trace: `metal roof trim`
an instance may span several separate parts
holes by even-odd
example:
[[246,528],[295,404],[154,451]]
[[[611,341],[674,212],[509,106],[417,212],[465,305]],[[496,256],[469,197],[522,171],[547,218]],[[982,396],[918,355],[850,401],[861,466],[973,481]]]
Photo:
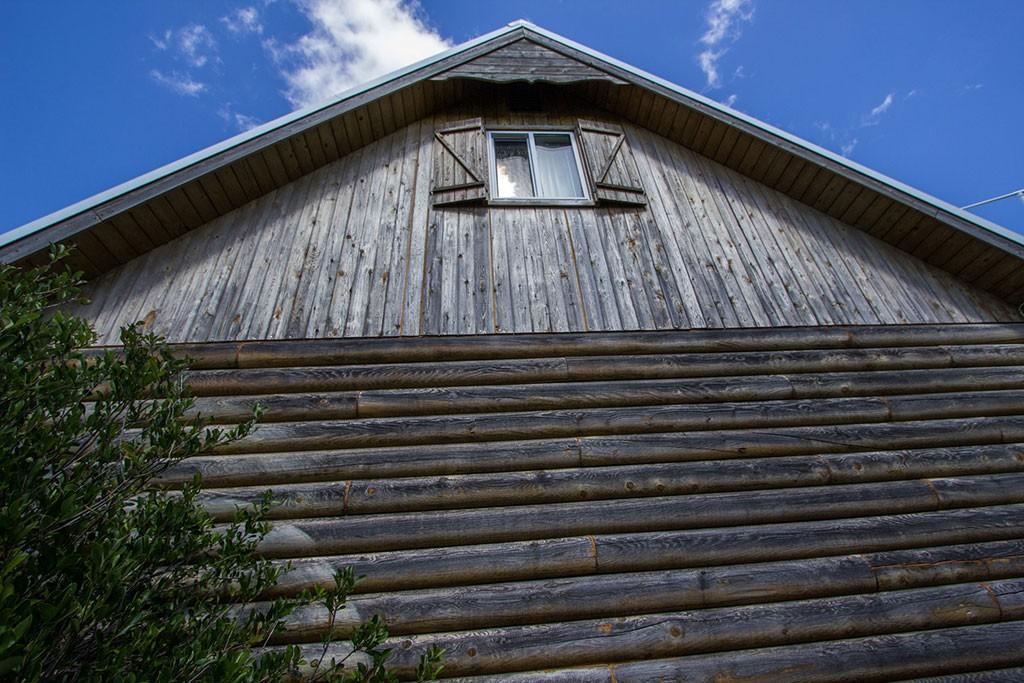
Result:
[[707,97],[524,20],[517,20],[503,27],[398,70],[391,72],[341,93],[321,103],[295,111],[170,163],[9,231],[0,235],[0,249],[63,221],[91,210],[107,202],[288,125],[423,69],[473,48],[516,31],[535,34],[612,66],[637,79],[636,85],[643,87],[647,82],[719,114],[727,120],[733,119],[820,157],[849,171],[881,184],[933,208],[933,217],[941,219],[940,212],[1024,248],[1024,235],[959,208],[940,199],[755,118],[726,106]]
[[727,116],[738,120],[822,157],[832,162],[930,205],[937,209],[1018,244],[1024,247],[1024,235],[964,210],[936,197],[860,164],[760,120],[731,108],[705,96],[583,45],[523,20],[515,23],[530,31],[612,65],[636,77],[650,82]]
[[264,135],[403,77],[472,48],[521,29],[518,21],[506,26],[399,69],[347,90],[319,104],[309,106],[289,113],[167,164],[25,224],[0,234],[0,248],[6,246],[55,224],[93,209],[104,203],[150,184]]

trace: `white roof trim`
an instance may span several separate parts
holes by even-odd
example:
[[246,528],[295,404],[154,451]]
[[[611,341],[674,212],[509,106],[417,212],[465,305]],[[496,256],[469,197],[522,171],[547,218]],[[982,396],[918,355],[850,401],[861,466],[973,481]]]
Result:
[[712,110],[776,137],[850,171],[885,185],[933,208],[933,217],[942,219],[940,213],[951,216],[1019,246],[1024,246],[1024,235],[992,222],[782,130],[690,90],[523,20],[518,20],[504,27],[346,91],[320,104],[295,111],[166,165],[0,235],[0,248],[75,216],[91,210],[111,200],[287,125],[381,86],[489,41],[517,31],[531,32],[613,66],[640,80],[660,87]]

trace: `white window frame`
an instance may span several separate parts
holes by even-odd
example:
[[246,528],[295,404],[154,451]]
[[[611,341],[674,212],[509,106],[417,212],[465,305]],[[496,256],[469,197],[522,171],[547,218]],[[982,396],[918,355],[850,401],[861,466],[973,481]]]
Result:
[[[574,131],[569,129],[535,128],[533,129],[494,129],[488,131],[488,169],[491,192],[490,201],[502,203],[528,203],[533,204],[553,202],[591,202],[588,178],[585,172],[577,139]],[[562,197],[533,196],[527,197],[497,197],[497,180],[495,148],[495,136],[518,135],[525,135],[527,139],[531,180],[535,193],[538,187],[535,165],[536,155],[534,138],[536,134],[553,134],[568,135],[574,155],[579,182],[582,192],[582,196]]]

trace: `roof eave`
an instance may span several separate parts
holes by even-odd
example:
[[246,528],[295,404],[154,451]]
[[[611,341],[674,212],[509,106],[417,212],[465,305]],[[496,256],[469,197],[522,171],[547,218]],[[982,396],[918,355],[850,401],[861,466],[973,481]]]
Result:
[[767,141],[841,174],[852,181],[866,185],[1018,258],[1024,258],[1024,236],[800,138],[701,95],[524,20],[517,20],[506,26],[344,92],[320,104],[298,110],[209,147],[0,235],[0,251],[10,252],[17,243],[70,219],[95,211],[108,202],[120,198],[306,119],[315,119],[316,115],[420,72],[422,78],[430,77],[439,65],[487,43],[518,34],[552,43],[554,47],[570,50],[598,62],[599,67],[640,87],[645,87],[749,132]]
[[516,33],[524,33],[521,20],[501,28],[347,90],[321,103],[294,111],[134,178],[4,233],[0,235],[0,249],[41,231],[53,225],[88,212],[104,204],[228,151],[359,96],[444,61],[485,43]]

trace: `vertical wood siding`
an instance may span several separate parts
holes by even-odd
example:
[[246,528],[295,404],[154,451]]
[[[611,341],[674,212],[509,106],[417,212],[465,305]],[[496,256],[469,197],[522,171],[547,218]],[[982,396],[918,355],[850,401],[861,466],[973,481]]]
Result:
[[590,110],[542,114],[491,113],[486,122],[525,125],[535,122],[574,124],[578,116],[622,124],[648,195],[647,207],[434,207],[430,195],[435,129],[479,113],[462,110],[420,120],[171,241],[102,276],[87,288],[93,302],[79,311],[94,322],[103,343],[116,343],[118,327],[136,319],[173,341],[616,330],[1006,321],[1018,319],[1011,307],[900,250],[645,129]]

